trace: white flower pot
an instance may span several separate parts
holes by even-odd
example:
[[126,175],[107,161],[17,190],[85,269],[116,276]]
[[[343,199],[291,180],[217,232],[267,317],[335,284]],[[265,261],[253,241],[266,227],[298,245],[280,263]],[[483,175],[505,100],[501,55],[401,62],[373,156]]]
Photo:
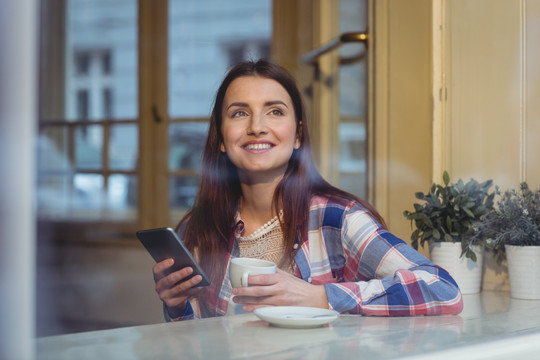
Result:
[[460,257],[461,253],[461,243],[439,242],[430,245],[430,256],[433,263],[448,271],[457,283],[460,289],[462,294],[472,294],[479,293],[481,288],[483,257],[483,249],[480,245],[471,247],[477,257],[477,261],[475,262],[468,258],[464,257]]
[[521,299],[540,299],[540,246],[519,246],[505,245],[505,249],[507,258],[511,297]]

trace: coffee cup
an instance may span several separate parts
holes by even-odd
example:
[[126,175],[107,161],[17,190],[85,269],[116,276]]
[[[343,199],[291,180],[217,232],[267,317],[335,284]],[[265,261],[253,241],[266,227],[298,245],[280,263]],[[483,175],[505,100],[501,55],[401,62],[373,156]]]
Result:
[[230,267],[229,274],[231,283],[233,287],[249,286],[248,281],[248,276],[251,275],[267,274],[271,274],[276,272],[276,264],[270,261],[260,259],[248,258],[244,258],[240,257],[231,259],[230,263]]

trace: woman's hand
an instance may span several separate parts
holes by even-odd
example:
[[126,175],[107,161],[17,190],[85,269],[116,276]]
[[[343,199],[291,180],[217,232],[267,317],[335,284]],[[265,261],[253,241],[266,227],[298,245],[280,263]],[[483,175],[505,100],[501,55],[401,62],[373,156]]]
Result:
[[233,301],[239,304],[243,304],[243,310],[251,312],[257,308],[268,306],[306,306],[323,308],[328,309],[328,301],[326,291],[324,285],[313,285],[305,281],[278,269],[275,274],[253,275],[249,276],[249,287],[238,287],[233,289],[232,293],[234,296]]
[[174,264],[174,259],[167,259],[163,261],[155,264],[152,269],[154,275],[155,289],[161,299],[167,308],[169,315],[173,318],[179,317],[185,310],[187,300],[201,290],[201,288],[192,288],[202,281],[202,277],[197,275],[188,280],[184,280],[193,273],[193,269],[189,266],[175,272],[167,274],[167,270]]

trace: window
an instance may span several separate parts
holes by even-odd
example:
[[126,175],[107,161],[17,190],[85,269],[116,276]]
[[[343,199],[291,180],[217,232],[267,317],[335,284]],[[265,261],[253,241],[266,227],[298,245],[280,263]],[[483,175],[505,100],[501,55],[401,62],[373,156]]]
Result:
[[[138,136],[137,125],[137,3],[130,0],[115,1],[114,4],[96,0],[68,0],[64,2],[42,3],[45,12],[53,17],[65,13],[65,19],[51,18],[43,21],[50,25],[44,29],[44,37],[47,41],[41,66],[40,121],[38,175],[38,217],[43,220],[61,221],[134,221],[137,217],[137,191],[132,189],[137,177]],[[119,96],[113,96],[117,90]]]
[[[227,1],[172,0],[158,4],[144,1],[122,0],[111,2],[99,0],[66,0],[65,5],[44,3],[45,13],[50,14],[45,34],[47,41],[41,75],[42,84],[53,84],[60,73],[62,80],[53,86],[42,86],[40,118],[40,155],[38,167],[38,215],[40,219],[62,223],[76,222],[125,223],[134,226],[157,226],[174,225],[193,203],[199,184],[201,160],[213,98],[218,85],[228,68],[239,60],[251,58],[269,57],[272,28],[272,4],[270,0],[252,2],[243,0]],[[145,19],[160,18],[159,25],[166,29],[162,33],[139,19],[139,11]],[[166,69],[148,59],[148,55],[166,59]],[[156,47],[158,35],[168,39],[164,47]],[[138,38],[141,33],[150,35],[153,41],[146,43]],[[141,65],[148,76],[140,80],[141,69]],[[156,9],[148,13],[138,6]],[[239,15],[244,22],[238,27]],[[140,111],[151,116],[139,116]],[[160,103],[168,104],[164,110]]]

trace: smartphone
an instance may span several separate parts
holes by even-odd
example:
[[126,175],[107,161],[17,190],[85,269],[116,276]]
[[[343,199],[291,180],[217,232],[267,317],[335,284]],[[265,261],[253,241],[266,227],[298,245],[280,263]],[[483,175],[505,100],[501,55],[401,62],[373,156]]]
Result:
[[186,280],[196,275],[201,275],[203,279],[196,287],[207,286],[211,283],[208,277],[182,242],[175,231],[171,228],[157,228],[153,229],[141,230],[136,232],[137,237],[153,258],[157,263],[171,257],[174,261],[174,265],[168,270],[168,274],[188,266],[193,268],[193,273]]

